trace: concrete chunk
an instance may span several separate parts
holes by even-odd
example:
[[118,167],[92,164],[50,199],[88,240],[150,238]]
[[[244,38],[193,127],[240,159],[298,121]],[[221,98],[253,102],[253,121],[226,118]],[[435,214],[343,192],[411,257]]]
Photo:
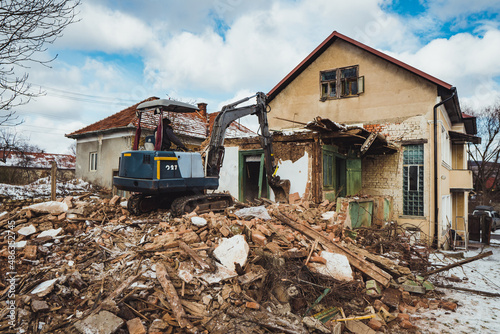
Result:
[[73,325],[80,333],[85,334],[113,334],[123,325],[124,321],[120,318],[112,313],[108,311],[102,311],[97,314],[92,315],[83,320],[77,322]]
[[34,313],[35,312],[41,312],[49,310],[49,306],[46,301],[34,300],[31,303],[31,307]]
[[224,239],[215,250],[213,254],[220,262],[223,266],[230,270],[235,271],[235,262],[239,264],[243,267],[247,260],[248,255],[250,248],[243,235],[237,235],[228,239]]
[[24,227],[18,230],[18,233],[25,236],[28,236],[32,234],[36,233],[36,229],[33,225],[29,225],[29,226]]
[[35,294],[40,297],[46,296],[48,294],[53,290],[55,284],[58,280],[58,278],[50,280],[46,281],[45,281],[36,286],[31,292],[31,294]]
[[68,206],[66,203],[54,201],[48,201],[50,202],[45,202],[34,204],[28,207],[27,208],[35,212],[42,213],[49,213],[54,215],[58,215],[64,212],[68,211]]

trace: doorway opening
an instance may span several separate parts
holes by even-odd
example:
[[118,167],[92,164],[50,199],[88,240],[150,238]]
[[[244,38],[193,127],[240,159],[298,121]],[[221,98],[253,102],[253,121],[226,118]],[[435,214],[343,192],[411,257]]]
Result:
[[269,189],[265,172],[264,154],[263,150],[252,150],[248,151],[239,151],[239,200],[242,202],[251,201],[260,197],[269,198]]

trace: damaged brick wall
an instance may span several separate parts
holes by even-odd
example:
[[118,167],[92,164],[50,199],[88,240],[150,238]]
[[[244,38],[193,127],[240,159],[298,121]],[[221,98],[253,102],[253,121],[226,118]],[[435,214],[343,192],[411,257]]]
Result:
[[[394,208],[395,218],[403,214],[403,158],[402,147],[398,153],[389,155],[366,156],[362,161],[362,176],[363,194],[390,196],[394,199]],[[370,131],[376,131],[386,136],[388,140],[398,145],[403,145],[406,141],[419,140],[426,140],[430,137],[429,126],[424,115],[411,117],[398,123],[377,123],[364,125],[364,128]],[[428,162],[424,167],[424,185],[425,189],[429,189],[430,168],[431,166]],[[429,213],[428,204],[430,200],[428,191],[426,191],[424,201],[426,204],[424,208],[424,213],[427,217]],[[427,143],[424,146],[425,161],[429,162],[429,147]]]

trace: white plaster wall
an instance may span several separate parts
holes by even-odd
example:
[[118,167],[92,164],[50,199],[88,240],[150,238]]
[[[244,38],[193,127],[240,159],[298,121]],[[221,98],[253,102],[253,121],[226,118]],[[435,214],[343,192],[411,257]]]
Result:
[[238,198],[238,179],[239,147],[225,147],[225,155],[222,167],[220,173],[219,186],[218,191],[228,191],[233,197]]
[[[288,179],[291,183],[290,193],[298,192],[301,197],[303,197],[306,190],[308,179],[308,171],[309,157],[306,151],[303,157],[293,163],[291,160],[280,161],[278,164],[279,167],[277,175],[279,175],[281,179]],[[228,191],[233,197],[238,198],[239,188],[239,177],[238,173],[239,155],[239,151],[238,147],[225,147],[225,156],[222,168],[220,174],[219,186],[218,191]],[[270,199],[274,201],[274,193],[270,188]]]
[[[282,179],[286,179],[290,180],[291,185],[290,190],[290,194],[298,192],[301,198],[303,197],[305,193],[308,180],[308,174],[309,160],[308,153],[304,151],[304,156],[293,163],[291,160],[280,161],[278,164],[278,170],[277,175]],[[270,199],[274,201],[274,194],[271,189],[271,194]]]

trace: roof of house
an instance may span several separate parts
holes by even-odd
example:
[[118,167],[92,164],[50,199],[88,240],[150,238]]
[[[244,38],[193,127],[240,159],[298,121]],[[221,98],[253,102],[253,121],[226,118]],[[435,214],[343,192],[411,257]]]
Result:
[[56,154],[33,152],[11,152],[5,153],[5,162],[3,162],[4,158],[4,152],[0,152],[0,167],[4,166],[7,167],[18,167],[42,169],[51,168],[51,162],[55,161],[59,169],[75,169],[75,163],[76,159],[74,155],[62,154]]
[[[92,134],[96,133],[116,130],[130,127],[135,128],[137,124],[138,118],[136,114],[137,106],[144,102],[159,99],[156,97],[149,98],[88,126],[66,135],[67,137],[76,139],[87,134]],[[207,137],[207,129],[213,116],[205,117],[200,112],[190,113],[186,113],[164,112],[164,116],[168,117],[174,126],[174,132],[180,135],[203,139]],[[235,137],[245,137],[255,135],[255,133],[249,129],[234,122],[227,128],[226,137],[230,138]],[[155,129],[158,123],[158,119],[159,115],[154,115],[149,112],[144,112],[141,117],[141,126],[144,128]],[[211,130],[211,126],[208,128]]]
[[407,64],[392,57],[355,40],[343,35],[336,31],[335,31],[329,36],[317,47],[300,63],[286,76],[267,94],[270,101],[274,99],[281,90],[282,90],[291,82],[326,50],[337,40],[340,39],[358,47],[374,55],[384,59],[419,76],[447,90],[451,89],[453,86],[426,73]]
[[136,114],[135,112],[137,107],[140,103],[157,99],[156,97],[151,97],[147,99],[131,106],[103,119],[99,121],[89,125],[81,129],[65,135],[66,137],[73,138],[77,138],[81,135],[113,129],[127,127],[133,125],[136,118]]

